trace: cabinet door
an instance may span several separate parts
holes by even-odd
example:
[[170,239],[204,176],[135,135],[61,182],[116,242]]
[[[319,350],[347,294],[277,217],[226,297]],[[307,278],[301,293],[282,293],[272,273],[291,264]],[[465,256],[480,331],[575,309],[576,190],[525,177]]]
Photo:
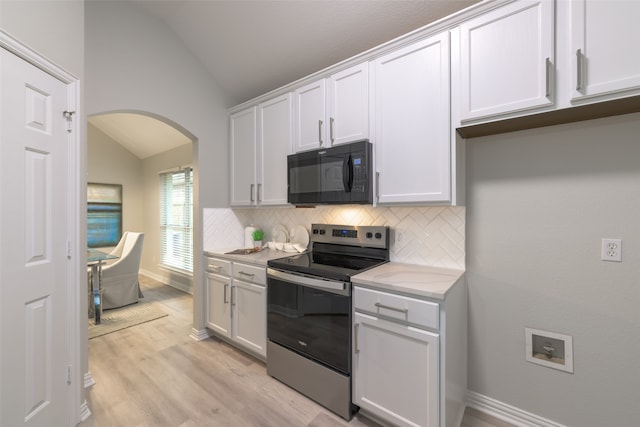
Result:
[[640,32],[637,27],[640,14],[640,2],[630,1],[573,0],[570,5],[571,25],[572,84],[572,100],[599,95],[613,95],[606,99],[640,93],[640,59],[638,53],[640,42]]
[[307,85],[296,90],[294,94],[295,123],[294,148],[296,152],[315,149],[328,145],[326,139],[326,84],[324,79]]
[[231,169],[230,173],[231,179],[231,206],[250,206],[256,203],[256,130],[256,108],[253,107],[230,116],[230,139]]
[[267,303],[266,290],[266,286],[235,280],[234,281],[232,301],[233,317],[233,340],[239,344],[256,353],[261,356],[266,357],[266,307]]
[[292,114],[291,95],[287,94],[265,102],[258,106],[258,127],[259,131],[258,140],[259,154],[258,152],[259,164],[256,201],[259,205],[287,205],[287,155],[291,153],[292,141]]
[[355,312],[353,361],[354,379],[353,399],[355,404],[377,416],[399,426],[410,426],[435,427],[439,425],[439,336],[436,334]]
[[368,63],[363,63],[333,75],[328,79],[329,113],[329,138],[331,146],[369,138],[369,92]]
[[375,110],[375,141],[377,172],[377,199],[379,203],[407,203],[449,201],[451,196],[450,112],[449,83],[449,36],[448,32],[419,42],[375,60],[374,82]]
[[206,317],[207,327],[220,334],[227,337],[231,337],[231,308],[230,304],[231,292],[231,278],[208,273],[206,278],[207,290]]
[[482,15],[461,25],[461,117],[462,121],[493,116],[506,113],[536,108],[552,104],[552,76],[554,60],[554,2],[547,0],[520,0]]

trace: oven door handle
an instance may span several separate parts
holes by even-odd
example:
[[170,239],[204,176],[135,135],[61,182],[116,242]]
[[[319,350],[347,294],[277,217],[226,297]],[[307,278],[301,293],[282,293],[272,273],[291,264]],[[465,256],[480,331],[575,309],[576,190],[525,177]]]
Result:
[[267,276],[279,280],[298,285],[310,287],[326,291],[331,293],[348,296],[350,295],[350,289],[349,282],[346,282],[319,278],[299,273],[290,273],[268,267],[267,270]]

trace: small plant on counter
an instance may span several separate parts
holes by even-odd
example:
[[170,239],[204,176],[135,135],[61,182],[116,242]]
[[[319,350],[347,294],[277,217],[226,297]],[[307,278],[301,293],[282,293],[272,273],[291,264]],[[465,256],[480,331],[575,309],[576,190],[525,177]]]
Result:
[[260,242],[262,241],[264,236],[264,232],[260,229],[257,229],[252,232],[252,238],[254,242]]

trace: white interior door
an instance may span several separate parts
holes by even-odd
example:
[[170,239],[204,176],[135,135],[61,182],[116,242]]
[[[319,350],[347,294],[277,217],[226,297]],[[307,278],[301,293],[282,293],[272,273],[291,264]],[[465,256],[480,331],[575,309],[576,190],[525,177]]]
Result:
[[70,281],[67,254],[69,202],[68,198],[69,162],[69,146],[66,121],[63,114],[67,106],[67,85],[4,49],[0,49],[1,84],[0,89],[0,231],[0,426],[64,426],[69,424],[68,403],[69,390],[68,379],[69,354],[68,285]]

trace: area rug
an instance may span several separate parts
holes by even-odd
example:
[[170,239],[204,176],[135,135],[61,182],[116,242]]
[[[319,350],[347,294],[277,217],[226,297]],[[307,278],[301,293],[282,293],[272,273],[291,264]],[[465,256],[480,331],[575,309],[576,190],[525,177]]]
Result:
[[100,324],[96,325],[93,318],[89,318],[88,337],[90,339],[117,331],[161,318],[168,315],[152,303],[137,302],[139,303],[116,309],[111,309],[103,312]]

